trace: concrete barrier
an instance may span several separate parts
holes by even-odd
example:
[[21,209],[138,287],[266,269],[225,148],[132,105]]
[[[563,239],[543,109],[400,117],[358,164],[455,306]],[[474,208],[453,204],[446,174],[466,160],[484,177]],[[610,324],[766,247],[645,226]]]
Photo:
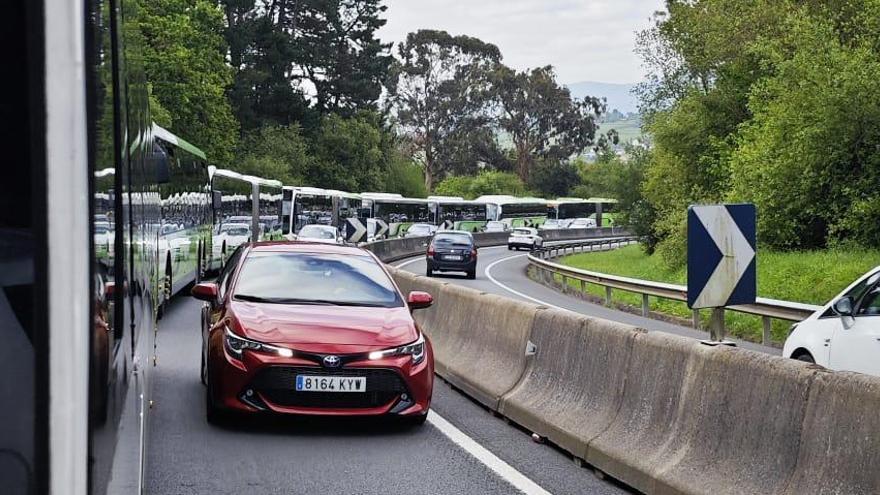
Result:
[[[880,495],[880,379],[863,375],[831,372],[812,365],[735,348],[704,346],[691,339],[637,329],[630,326],[506,299],[391,268],[391,272],[403,290],[424,290],[436,297],[433,307],[414,313],[417,322],[433,342],[437,372],[476,399],[614,477],[647,494],[727,495],[761,493],[781,494]],[[536,345],[534,356],[524,356],[528,340]]]
[[627,376],[625,388],[617,416],[605,430],[589,442],[585,460],[616,479],[625,480],[631,486],[644,493],[653,493],[653,476],[665,458],[667,444],[671,441],[672,429],[682,406],[681,399],[689,363],[693,354],[701,344],[696,341],[656,332],[635,336],[630,358],[631,369]]
[[586,317],[560,310],[547,309],[537,313],[530,338],[537,348],[520,383],[501,399],[501,413],[523,426],[549,439],[564,449],[581,458],[585,457],[588,442],[606,429],[616,416],[619,407],[628,370],[629,356],[635,337],[643,331],[627,325]]
[[[660,494],[725,494],[782,493],[795,468],[810,384],[817,372],[815,368],[795,361],[736,348],[693,346],[685,375],[677,417],[672,424],[655,426],[670,429],[671,433],[662,455],[663,459],[652,474],[656,485],[647,493]],[[671,388],[666,393],[673,397],[677,391]],[[638,366],[639,373],[652,371]]]
[[796,470],[785,493],[789,495],[811,494],[824,495],[867,495],[880,493],[880,412],[880,381],[875,377],[850,373],[833,373],[825,372],[817,375],[811,386],[804,421]]

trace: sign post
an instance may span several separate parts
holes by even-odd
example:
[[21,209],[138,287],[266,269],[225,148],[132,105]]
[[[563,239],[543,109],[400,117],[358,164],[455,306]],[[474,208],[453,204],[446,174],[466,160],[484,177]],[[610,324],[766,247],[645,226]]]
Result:
[[692,309],[712,308],[710,340],[702,342],[711,345],[735,345],[725,339],[724,316],[724,306],[755,303],[756,297],[756,212],[754,204],[724,204],[720,205],[695,205],[688,208],[688,281],[687,285],[688,307]]

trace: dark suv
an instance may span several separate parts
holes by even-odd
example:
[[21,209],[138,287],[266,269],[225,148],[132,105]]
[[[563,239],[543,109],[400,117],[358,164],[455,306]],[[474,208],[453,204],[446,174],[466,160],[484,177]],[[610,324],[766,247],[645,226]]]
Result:
[[426,257],[427,268],[426,275],[430,278],[435,271],[453,271],[466,272],[467,278],[474,279],[476,275],[477,250],[473,236],[469,232],[459,231],[440,231],[435,234],[428,246]]

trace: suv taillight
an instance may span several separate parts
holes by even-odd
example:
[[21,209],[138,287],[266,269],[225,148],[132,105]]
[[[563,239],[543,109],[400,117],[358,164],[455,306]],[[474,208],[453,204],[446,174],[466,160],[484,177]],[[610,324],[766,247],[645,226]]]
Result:
[[435,255],[435,252],[433,244],[430,244],[427,251],[427,256],[432,257]]
[[471,256],[475,258],[477,257],[477,252],[476,248],[473,248],[471,252]]

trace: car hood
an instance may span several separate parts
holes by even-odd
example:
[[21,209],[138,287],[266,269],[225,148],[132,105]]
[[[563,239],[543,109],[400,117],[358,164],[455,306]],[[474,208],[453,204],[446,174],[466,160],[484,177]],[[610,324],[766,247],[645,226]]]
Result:
[[262,342],[290,346],[298,349],[315,351],[327,344],[358,347],[359,351],[381,349],[410,343],[418,337],[411,315],[407,307],[388,308],[336,306],[271,304],[234,301],[230,308],[246,337]]

